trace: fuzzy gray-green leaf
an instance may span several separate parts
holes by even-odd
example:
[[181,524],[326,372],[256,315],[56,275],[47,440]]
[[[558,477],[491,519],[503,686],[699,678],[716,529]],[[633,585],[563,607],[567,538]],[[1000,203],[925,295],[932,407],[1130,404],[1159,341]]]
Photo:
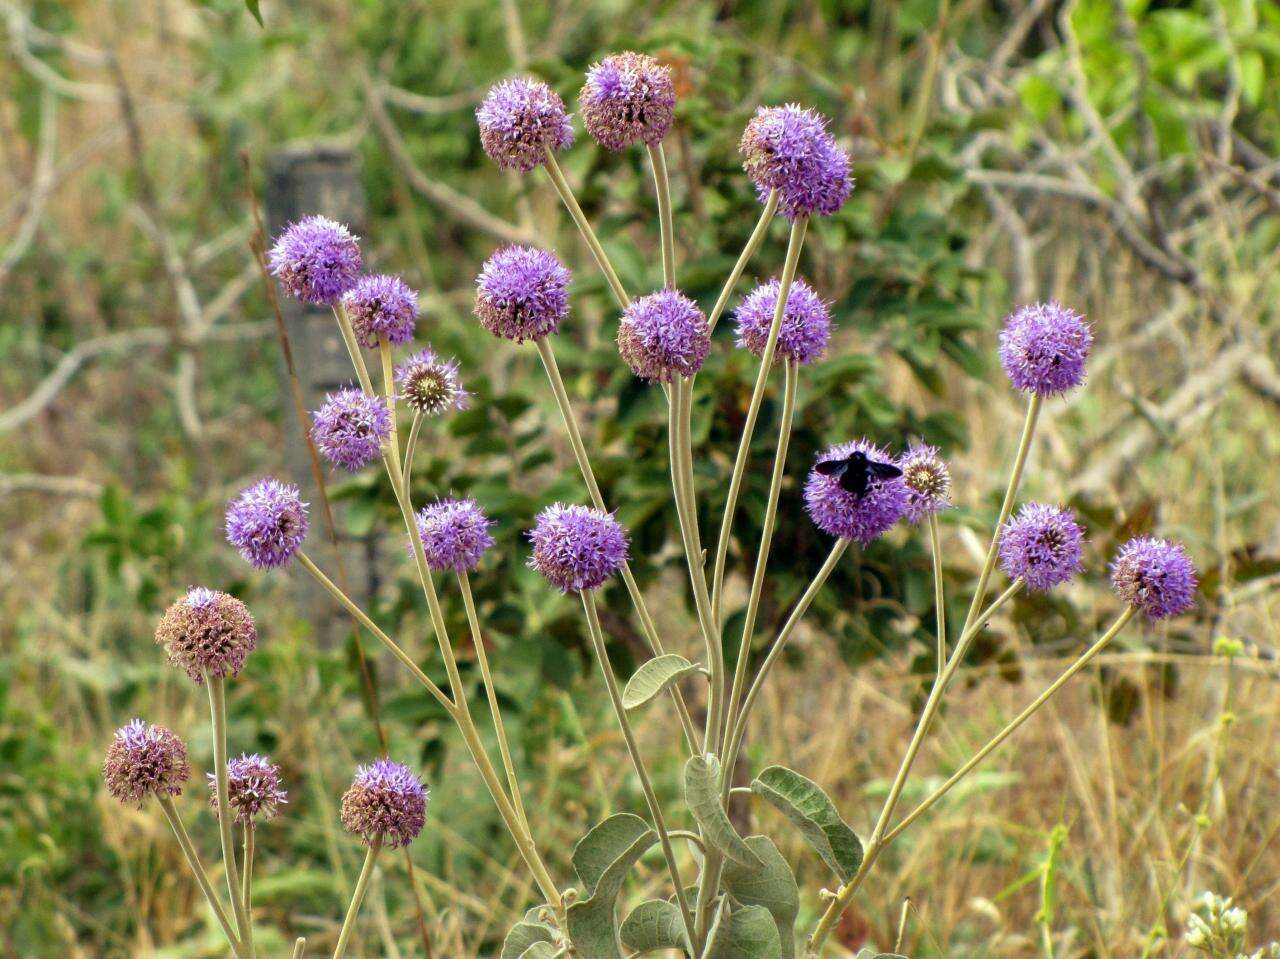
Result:
[[799,909],[799,889],[791,868],[774,843],[765,835],[748,836],[745,842],[760,859],[763,865],[757,868],[741,866],[731,861],[725,863],[723,871],[724,886],[738,902],[748,906],[762,906],[768,910],[777,926],[782,959],[793,959],[795,944],[795,925]]
[[773,805],[795,824],[824,861],[842,881],[848,881],[857,871],[863,860],[863,846],[856,834],[839,816],[831,800],[817,784],[796,772],[781,766],[771,766],[762,771],[752,783],[752,790]]
[[620,935],[623,944],[640,953],[660,949],[681,949],[689,952],[684,924],[678,905],[666,900],[649,900],[638,905],[622,923]]
[[545,924],[540,922],[531,922],[526,920],[517,923],[512,927],[504,941],[500,955],[500,959],[519,959],[526,954],[527,950],[536,943],[551,943],[553,939],[553,930]]
[[621,959],[621,948],[615,912],[616,900],[627,873],[646,850],[657,841],[656,833],[638,816],[624,813],[612,816],[598,824],[579,841],[570,858],[588,897],[570,906],[567,913],[568,932],[578,954],[584,959]]
[[646,661],[628,680],[622,695],[623,705],[628,710],[636,708],[650,701],[684,676],[696,671],[700,668],[679,654],[665,654]]
[[559,951],[553,943],[547,942],[536,942],[531,945],[521,955],[520,959],[552,959]]
[[686,801],[694,817],[702,828],[706,838],[729,859],[743,866],[759,867],[761,863],[758,857],[735,831],[720,801],[721,773],[719,760],[712,754],[690,757],[686,764],[684,778]]
[[756,905],[733,908],[730,900],[727,896],[719,909],[715,923],[709,934],[704,959],[781,959],[781,946],[777,927],[772,916],[766,908]]

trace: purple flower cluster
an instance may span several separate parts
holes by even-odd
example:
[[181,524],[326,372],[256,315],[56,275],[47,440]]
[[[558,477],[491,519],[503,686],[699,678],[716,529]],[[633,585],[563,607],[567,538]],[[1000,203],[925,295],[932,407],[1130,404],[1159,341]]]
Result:
[[476,112],[483,150],[502,168],[529,172],[545,162],[545,150],[557,152],[571,145],[574,138],[571,122],[562,99],[545,82],[521,77],[503,81],[492,87]]
[[528,565],[566,594],[599,588],[626,563],[629,543],[626,532],[611,513],[579,505],[565,505],[556,503],[537,515],[535,528],[527,534],[535,547]]
[[1157,620],[1178,615],[1192,608],[1197,584],[1196,571],[1182,544],[1152,537],[1137,537],[1124,543],[1111,566],[1111,582],[1116,593],[1125,602],[1141,611],[1150,619]]
[[948,508],[953,504],[950,497],[951,481],[949,469],[934,446],[913,443],[897,464],[902,471],[902,480],[908,492],[908,503],[905,515],[909,523],[917,524],[927,516]]
[[[907,513],[910,497],[902,477],[870,479],[867,491],[861,497],[841,487],[838,477],[821,473],[815,469],[810,471],[804,489],[806,509],[814,523],[829,535],[856,541],[865,545],[882,535]],[[816,458],[818,463],[846,458],[859,450],[874,462],[892,463],[893,459],[887,452],[866,439],[830,447]]]
[[1084,532],[1071,510],[1038,503],[1028,503],[1007,523],[1000,536],[999,555],[1002,568],[1011,579],[1023,578],[1029,590],[1043,592],[1067,581],[1082,569],[1081,560]]
[[400,387],[400,396],[412,410],[425,416],[437,416],[449,411],[466,409],[469,402],[469,393],[463,389],[459,374],[459,366],[456,360],[441,360],[433,350],[428,347],[404,360],[395,371],[395,378]]
[[249,653],[256,648],[257,633],[253,617],[243,602],[223,592],[196,587],[167,609],[156,628],[155,641],[165,647],[170,663],[185,671],[196,683],[203,684],[206,675],[218,678],[228,678],[238,675]]
[[356,282],[361,266],[361,254],[357,240],[345,226],[322,216],[312,215],[288,226],[268,253],[270,268],[288,294],[304,302],[315,305],[332,305]]
[[302,502],[299,488],[266,477],[246,489],[228,505],[225,522],[227,539],[251,565],[259,569],[276,568],[286,564],[302,545],[309,527],[307,504]]
[[[783,358],[805,365],[815,362],[825,353],[832,331],[831,309],[803,279],[796,278],[790,287],[776,345],[775,362]],[[764,353],[774,318],[780,290],[780,281],[776,278],[758,286],[747,295],[734,311],[734,319],[737,325],[737,344],[759,358]]]
[[399,345],[409,342],[413,337],[419,316],[418,295],[398,276],[379,274],[362,276],[342,297],[341,302],[351,321],[352,329],[358,342],[367,349],[378,349],[380,339],[385,337],[391,345]]
[[175,733],[163,726],[146,724],[140,719],[135,719],[115,732],[114,740],[108,748],[102,769],[105,784],[110,795],[122,802],[140,804],[150,795],[173,797],[180,795],[190,774],[186,746]]
[[553,254],[536,248],[512,245],[498,250],[484,264],[476,282],[477,292],[474,313],[485,328],[494,335],[520,343],[554,334],[569,311],[568,288],[571,274]]
[[353,472],[361,469],[379,457],[384,444],[390,439],[392,424],[390,409],[384,398],[371,396],[356,388],[346,388],[327,396],[324,405],[313,414],[312,435],[320,452],[332,463]]
[[853,187],[849,156],[839,148],[826,128],[826,120],[816,112],[792,104],[781,107],[761,107],[746,127],[740,145],[747,175],[756,186],[762,203],[774,189],[779,193],[778,209],[789,219],[834,214],[844,205]]
[[389,848],[401,847],[410,843],[424,828],[426,807],[429,796],[427,788],[406,766],[387,759],[380,759],[369,765],[358,768],[350,787],[342,797],[340,817],[344,828],[359,837],[363,845],[369,846],[380,837]]
[[676,97],[670,69],[650,56],[634,52],[624,52],[607,57],[589,68],[586,82],[579,95],[583,120],[589,135],[608,150],[620,151],[640,142],[650,145],[657,144],[666,136],[673,122]]
[[495,543],[489,530],[493,523],[473,499],[446,499],[423,508],[417,515],[417,525],[428,567],[433,570],[451,569],[457,572],[469,572],[477,566],[486,551]]
[[999,355],[1005,372],[1017,390],[1045,397],[1061,394],[1082,384],[1085,378],[1085,365],[1093,340],[1091,328],[1080,315],[1055,301],[1022,307],[1009,316],[999,337]]
[[[227,762],[228,787],[227,801],[236,821],[249,828],[255,828],[257,818],[269,820],[277,816],[279,804],[287,804],[287,793],[280,785],[280,769],[265,757],[258,754],[246,755]],[[217,810],[217,778],[210,772],[207,776],[212,809]]]
[[620,355],[637,376],[648,381],[670,383],[675,376],[691,376],[700,370],[710,351],[710,335],[706,317],[692,300],[675,290],[665,289],[633,301],[624,311],[617,337]]

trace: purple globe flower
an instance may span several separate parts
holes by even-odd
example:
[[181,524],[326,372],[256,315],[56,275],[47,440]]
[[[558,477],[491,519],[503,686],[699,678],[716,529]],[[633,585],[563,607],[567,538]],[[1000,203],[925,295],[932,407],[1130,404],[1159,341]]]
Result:
[[927,516],[948,508],[953,504],[950,497],[951,481],[949,470],[935,447],[922,444],[912,444],[897,465],[903,470],[902,480],[908,491],[908,502],[906,517],[910,523],[917,524]]
[[572,144],[574,137],[571,121],[562,99],[545,82],[521,77],[503,81],[493,86],[476,112],[483,150],[502,168],[528,172],[545,162],[545,150],[559,152]]
[[370,765],[358,767],[351,786],[342,797],[340,818],[345,829],[360,837],[362,844],[368,846],[381,837],[386,846],[395,848],[407,845],[420,833],[425,824],[425,813],[429,793],[427,787],[404,765],[381,758]]
[[1196,571],[1181,543],[1150,537],[1136,537],[1123,544],[1111,566],[1111,580],[1114,590],[1121,599],[1155,621],[1181,614],[1193,607],[1197,581]]
[[1009,316],[999,336],[999,352],[1002,366],[1016,389],[1046,397],[1063,393],[1082,384],[1085,378],[1085,365],[1093,340],[1090,325],[1077,313],[1054,301],[1022,307]]
[[628,535],[611,513],[579,505],[565,505],[556,503],[537,515],[535,527],[528,535],[535,548],[528,564],[564,593],[580,592],[600,587],[626,563],[628,552]]
[[259,569],[280,567],[287,563],[301,546],[307,534],[309,523],[306,503],[302,502],[298,487],[266,477],[245,489],[227,507],[225,527],[228,540],[250,564]]
[[431,348],[425,348],[402,362],[395,372],[395,378],[400,387],[400,396],[412,410],[426,416],[436,416],[452,410],[465,410],[469,402],[469,393],[463,389],[459,375],[459,364],[454,360],[441,360]]
[[[855,540],[865,545],[882,535],[904,516],[908,508],[909,494],[901,477],[887,479],[871,478],[865,494],[860,496],[843,489],[838,477],[821,473],[815,469],[810,471],[804,490],[806,508],[813,522],[827,534],[841,538]],[[893,459],[887,452],[864,438],[860,440],[831,447],[816,458],[818,463],[846,458],[858,450],[875,462],[892,463]]]
[[599,144],[612,151],[620,151],[640,142],[650,145],[658,144],[669,131],[673,121],[676,97],[670,68],[649,55],[633,52],[624,52],[607,57],[589,68],[586,82],[579,95],[582,117],[588,132]]
[[361,255],[357,240],[345,226],[322,216],[312,215],[289,225],[277,240],[268,255],[271,270],[288,294],[304,302],[316,305],[332,305],[356,282],[361,266]]
[[417,515],[417,523],[428,567],[433,570],[453,569],[458,572],[469,572],[477,566],[484,554],[495,542],[489,531],[493,523],[473,499],[446,499],[423,508]]
[[1038,503],[1028,503],[1007,523],[1002,531],[999,552],[1001,567],[1011,579],[1022,578],[1031,591],[1046,591],[1068,580],[1082,569],[1081,560],[1084,532],[1071,510]]
[[122,802],[140,804],[150,795],[173,797],[180,795],[190,772],[185,744],[175,733],[163,726],[146,724],[140,719],[135,719],[115,732],[115,737],[107,751],[102,770],[105,784],[110,795]]
[[197,683],[203,684],[206,674],[218,678],[235,677],[242,669],[248,654],[256,648],[257,634],[253,618],[243,602],[223,592],[197,587],[169,607],[162,617],[155,633],[155,641],[164,646],[171,664],[183,670]]
[[[832,328],[829,304],[822,300],[803,279],[796,278],[789,291],[776,346],[775,363],[784,357],[804,366],[820,359],[826,351]],[[744,298],[734,312],[734,319],[737,325],[737,344],[758,357],[763,355],[776,310],[781,282],[776,278],[758,286]]]
[[477,279],[477,294],[474,312],[484,327],[492,334],[518,343],[554,334],[569,310],[568,289],[571,274],[552,253],[534,248],[513,245],[498,250],[485,262]]
[[378,349],[380,338],[385,337],[393,346],[409,342],[413,337],[419,314],[417,293],[397,276],[380,274],[362,276],[342,297],[342,304],[350,318],[353,331],[358,342],[367,349]]
[[835,213],[844,205],[853,187],[848,155],[838,147],[826,128],[826,119],[814,111],[790,104],[783,107],[760,107],[746,127],[740,145],[746,172],[756,186],[762,203],[775,188],[779,194],[778,210],[790,219]]
[[648,381],[670,383],[675,376],[691,376],[700,370],[708,355],[710,347],[710,335],[706,317],[692,300],[675,290],[665,289],[635,300],[625,309],[619,328],[617,339],[621,356],[637,376]]
[[366,395],[361,389],[346,388],[327,396],[324,405],[313,414],[312,435],[320,452],[332,463],[353,472],[361,469],[377,458],[391,434],[392,424],[390,410],[384,398]]
[[[243,754],[240,758],[229,760],[227,765],[228,783],[227,801],[236,821],[249,828],[255,828],[257,819],[269,820],[277,816],[279,804],[287,804],[287,794],[280,784],[280,769],[264,756]],[[212,808],[217,811],[217,782],[215,774],[209,773],[207,777]]]

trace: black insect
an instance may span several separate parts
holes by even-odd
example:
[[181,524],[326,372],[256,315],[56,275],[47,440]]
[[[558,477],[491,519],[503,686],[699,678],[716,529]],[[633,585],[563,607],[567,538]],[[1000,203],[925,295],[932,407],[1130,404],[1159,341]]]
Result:
[[847,457],[819,462],[815,465],[815,470],[821,474],[837,478],[842,489],[859,498],[866,494],[870,481],[891,479],[902,475],[902,470],[893,464],[875,461],[868,458],[864,452],[856,450]]

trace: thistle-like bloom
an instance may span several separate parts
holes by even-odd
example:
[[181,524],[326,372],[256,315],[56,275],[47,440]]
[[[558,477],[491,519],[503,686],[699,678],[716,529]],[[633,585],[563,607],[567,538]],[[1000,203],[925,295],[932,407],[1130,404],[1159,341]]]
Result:
[[[855,540],[865,545],[882,535],[906,514],[909,500],[908,491],[901,477],[887,478],[870,478],[866,493],[860,496],[843,489],[837,476],[822,474],[815,469],[810,471],[804,490],[806,508],[813,522],[827,534],[841,538]],[[816,458],[818,463],[847,458],[856,451],[861,451],[873,462],[892,463],[894,459],[886,451],[865,439],[830,447]]]
[[706,317],[692,300],[675,290],[665,289],[633,301],[625,310],[620,324],[617,338],[620,354],[637,376],[648,381],[670,383],[675,376],[690,376],[700,370],[708,355],[710,347],[710,335]]
[[1071,510],[1038,503],[1028,503],[1004,526],[999,547],[999,556],[1002,568],[1011,579],[1023,578],[1029,590],[1046,591],[1068,580],[1082,569],[1081,560],[1084,532]]
[[353,472],[357,471],[376,459],[390,436],[392,424],[390,410],[384,398],[367,395],[360,389],[346,388],[327,396],[324,405],[313,414],[312,435],[320,452],[332,463]]
[[629,543],[627,533],[611,513],[579,505],[565,505],[556,503],[537,515],[535,528],[527,534],[535,547],[528,564],[564,593],[595,589],[603,585],[627,560]]
[[1196,571],[1182,544],[1154,537],[1136,537],[1123,544],[1111,566],[1111,580],[1114,590],[1121,599],[1155,621],[1181,614],[1193,606],[1197,582]]
[[350,318],[355,338],[365,348],[374,349],[379,346],[380,337],[385,337],[393,346],[409,342],[413,337],[419,314],[417,293],[397,276],[379,274],[362,276],[342,297],[342,303]]
[[304,218],[286,228],[269,252],[270,268],[288,294],[304,302],[315,305],[331,305],[356,283],[361,265],[361,255],[357,240],[345,226],[322,216],[315,215]]
[[[227,764],[228,784],[227,801],[236,821],[249,828],[254,828],[258,819],[269,820],[277,816],[279,804],[287,804],[287,793],[280,785],[280,769],[265,757],[257,754],[242,754],[240,758],[229,760]],[[217,782],[215,774],[209,773],[207,777],[212,809],[217,810]]]
[[922,444],[912,444],[897,465],[903,470],[902,480],[908,491],[908,502],[906,517],[910,523],[917,524],[927,516],[948,508],[953,504],[950,497],[951,481],[949,469],[934,446]]
[[1082,384],[1085,378],[1085,365],[1093,340],[1091,328],[1081,315],[1054,301],[1021,307],[1009,316],[999,336],[999,352],[1002,366],[1016,389],[1046,397],[1063,393]]
[[110,795],[122,802],[140,804],[150,795],[174,797],[180,795],[190,774],[186,746],[178,736],[166,727],[146,724],[140,719],[135,719],[115,732],[115,737],[108,749],[102,769],[105,784]]
[[495,542],[489,531],[493,523],[473,499],[446,499],[425,507],[417,515],[417,523],[428,567],[433,570],[451,569],[457,572],[469,572],[477,566],[484,554]]
[[358,767],[351,786],[342,797],[340,818],[345,829],[361,838],[362,845],[371,846],[380,836],[387,847],[394,848],[407,845],[420,833],[425,824],[425,813],[429,793],[427,787],[405,766],[387,759],[380,759],[369,765]]
[[474,314],[491,334],[519,343],[554,334],[569,310],[568,287],[571,274],[553,254],[536,248],[512,245],[498,250],[485,262],[477,279],[477,292]]
[[412,410],[426,416],[436,416],[452,410],[463,410],[467,408],[470,394],[462,388],[459,372],[459,366],[456,360],[442,360],[431,348],[425,348],[402,362],[395,372],[395,378],[400,387],[400,396]]
[[669,131],[673,121],[676,97],[670,68],[649,55],[633,52],[624,52],[607,57],[589,68],[586,82],[579,95],[582,117],[588,132],[599,144],[612,151],[620,151],[640,142],[650,145],[658,144]]
[[171,664],[183,670],[197,683],[203,684],[206,674],[216,678],[234,677],[241,671],[248,654],[256,648],[257,634],[253,617],[243,602],[223,592],[195,587],[166,610],[155,632],[156,642],[164,646]]
[[[790,287],[776,346],[775,363],[784,358],[806,365],[820,359],[825,352],[831,334],[832,324],[829,304],[822,300],[803,279],[796,278]],[[774,317],[780,289],[780,281],[776,278],[758,286],[742,300],[734,312],[734,319],[737,325],[737,344],[759,358],[764,352]]]
[[519,77],[500,82],[492,87],[476,112],[483,150],[502,168],[529,172],[545,162],[545,150],[560,151],[571,145],[574,137],[571,121],[562,99],[544,82],[528,78]]
[[779,193],[778,211],[791,220],[816,215],[831,215],[839,210],[847,200],[853,186],[848,155],[839,148],[826,128],[826,119],[816,112],[790,104],[783,107],[760,107],[746,127],[740,145],[746,173],[756,186],[762,203],[775,188]]
[[280,567],[287,563],[302,545],[309,527],[307,504],[302,501],[298,487],[266,477],[245,489],[228,505],[225,522],[227,539],[252,566],[261,569]]

